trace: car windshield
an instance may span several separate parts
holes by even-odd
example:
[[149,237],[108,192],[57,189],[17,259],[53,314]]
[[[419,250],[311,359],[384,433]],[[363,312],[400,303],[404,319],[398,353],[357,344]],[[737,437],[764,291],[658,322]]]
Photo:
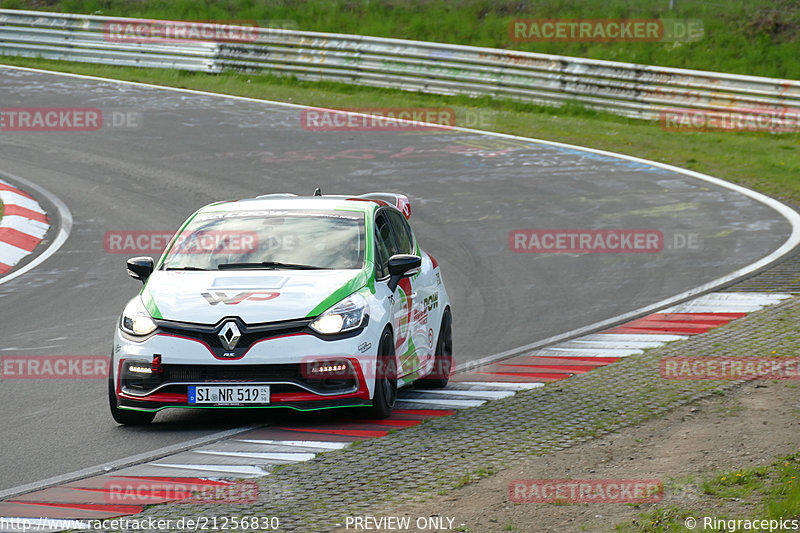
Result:
[[162,267],[166,270],[220,270],[259,269],[280,270],[359,269],[363,266],[365,248],[364,214],[333,211],[250,211],[246,212],[204,213],[196,216],[186,228],[173,238]]

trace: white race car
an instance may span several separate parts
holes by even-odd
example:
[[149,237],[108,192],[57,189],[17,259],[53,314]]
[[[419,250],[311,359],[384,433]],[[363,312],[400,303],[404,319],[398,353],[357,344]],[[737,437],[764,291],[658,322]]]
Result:
[[109,400],[113,418],[120,424],[147,424],[163,408],[248,408],[283,407],[304,410],[358,406],[367,417],[383,418],[391,415],[399,387],[412,384],[421,387],[445,387],[452,368],[452,319],[449,301],[436,260],[421,250],[407,220],[412,209],[405,195],[376,192],[358,197],[319,195],[308,197],[282,193],[211,204],[194,213],[172,239],[156,265],[150,256],[127,260],[128,274],[144,283],[143,290],[126,305],[116,330],[109,381]]

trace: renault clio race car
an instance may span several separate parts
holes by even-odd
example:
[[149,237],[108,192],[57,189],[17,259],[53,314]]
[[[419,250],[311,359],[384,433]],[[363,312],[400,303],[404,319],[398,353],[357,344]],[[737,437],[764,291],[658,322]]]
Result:
[[120,424],[147,424],[164,408],[256,408],[285,407],[302,410],[342,407],[360,408],[364,415],[382,419],[390,415],[400,386],[445,387],[453,366],[450,304],[436,260],[421,249],[407,220],[412,210],[407,197],[399,194],[375,193],[354,197],[317,194],[304,198],[291,194],[272,194],[244,200],[209,204],[193,214],[175,234],[158,262],[147,256],[127,260],[128,274],[144,283],[143,290],[126,305],[116,329],[108,386],[112,417]]

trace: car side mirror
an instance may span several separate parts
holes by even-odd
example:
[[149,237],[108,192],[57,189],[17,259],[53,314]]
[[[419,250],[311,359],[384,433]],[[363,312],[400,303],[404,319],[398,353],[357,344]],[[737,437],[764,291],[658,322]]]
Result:
[[142,256],[128,259],[127,262],[127,273],[133,278],[141,281],[144,283],[154,270],[154,260],[150,257]]
[[388,287],[393,294],[401,279],[417,274],[421,267],[421,258],[417,256],[406,254],[395,254],[389,260],[388,265],[390,276],[388,283]]

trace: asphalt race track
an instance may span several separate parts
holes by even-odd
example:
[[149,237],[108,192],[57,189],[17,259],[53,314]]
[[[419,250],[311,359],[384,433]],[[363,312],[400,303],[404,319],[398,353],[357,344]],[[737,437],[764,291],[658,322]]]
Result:
[[[353,132],[303,130],[301,108],[0,67],[0,107],[89,107],[135,113],[140,123],[92,132],[0,132],[0,177],[20,176],[45,188],[67,204],[75,221],[69,239],[55,255],[29,273],[0,286],[0,355],[108,355],[117,314],[141,286],[126,275],[123,256],[104,251],[103,234],[117,230],[174,230],[195,209],[212,201],[243,198],[270,192],[312,193],[317,185],[326,193],[360,193],[379,190],[406,192],[412,200],[412,223],[422,246],[439,260],[453,305],[457,362],[464,363],[619,315],[706,283],[754,262],[778,248],[792,232],[789,223],[776,211],[739,193],[673,171],[563,147],[461,131],[413,132],[381,131]],[[0,430],[4,457],[0,465],[0,490],[175,444],[271,416],[188,412],[163,412],[149,428],[119,428],[109,417],[104,380],[0,380]],[[527,228],[656,229],[664,232],[666,244],[660,253],[618,254],[526,254],[509,251],[509,232]],[[693,249],[676,248],[677,235],[698,237]]]

